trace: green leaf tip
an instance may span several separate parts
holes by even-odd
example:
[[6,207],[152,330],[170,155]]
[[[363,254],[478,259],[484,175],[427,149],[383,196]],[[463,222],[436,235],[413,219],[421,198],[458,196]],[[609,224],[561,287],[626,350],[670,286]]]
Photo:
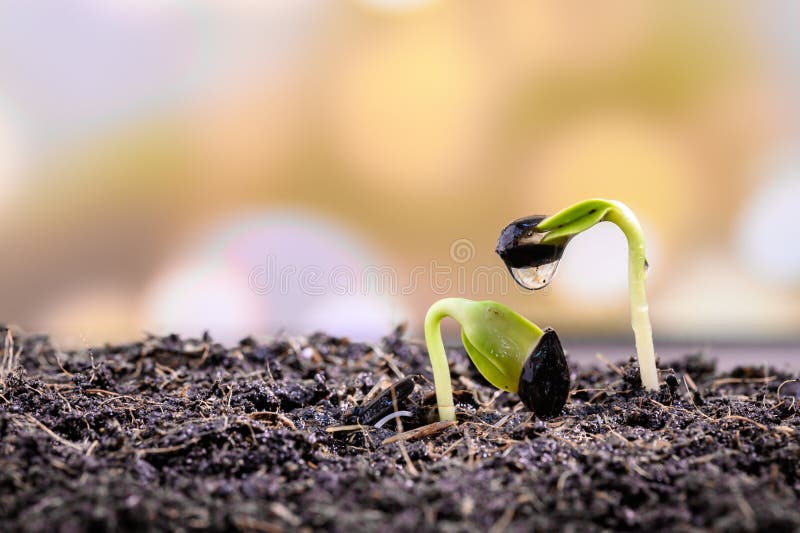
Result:
[[547,233],[540,241],[545,244],[566,237],[571,237],[580,233],[605,220],[609,212],[616,207],[617,202],[601,199],[590,199],[575,204],[544,220],[537,225],[536,229]]

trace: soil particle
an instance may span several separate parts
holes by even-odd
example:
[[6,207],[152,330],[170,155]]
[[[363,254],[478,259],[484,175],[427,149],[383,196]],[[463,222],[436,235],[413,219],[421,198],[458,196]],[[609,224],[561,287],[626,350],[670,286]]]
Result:
[[[400,329],[372,346],[322,334],[262,343],[250,337],[228,348],[210,338],[148,337],[138,342],[69,352],[58,351],[45,336],[27,336],[13,331],[0,355],[0,519],[5,531],[294,531],[298,530],[369,531],[693,530],[800,531],[800,456],[797,376],[758,365],[718,374],[712,360],[700,354],[661,364],[663,387],[652,394],[641,390],[636,361],[599,368],[570,368],[572,388],[567,404],[556,416],[540,419],[523,406],[516,395],[496,392],[476,372],[461,349],[448,350],[459,423],[428,426],[437,421],[429,363],[424,346],[404,340]],[[397,409],[410,413],[376,428],[373,424]]]

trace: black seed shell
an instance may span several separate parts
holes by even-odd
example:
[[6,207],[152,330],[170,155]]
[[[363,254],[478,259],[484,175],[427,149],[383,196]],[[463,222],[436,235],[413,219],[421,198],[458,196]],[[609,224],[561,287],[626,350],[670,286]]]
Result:
[[543,335],[526,360],[520,377],[518,394],[523,403],[538,416],[552,416],[558,414],[564,406],[569,395],[570,387],[570,375],[568,365],[559,339],[555,331],[550,328],[546,328]]
[[495,251],[509,268],[525,268],[536,267],[552,263],[561,259],[565,248],[571,237],[565,237],[548,244],[540,244],[539,242],[546,232],[536,230],[536,226],[547,217],[543,215],[536,215],[516,220],[508,225],[501,231]]
[[533,216],[521,218],[514,221],[509,224],[501,231],[496,249],[496,252],[502,256],[504,252],[518,245],[518,241],[528,232],[538,233],[535,228],[542,221],[547,217],[544,215],[533,215]]
[[395,401],[400,409],[404,401],[414,391],[414,376],[410,376],[392,385],[381,393],[367,404],[363,406],[359,406],[353,409],[351,420],[366,425],[371,425],[378,421],[385,416],[393,412]]

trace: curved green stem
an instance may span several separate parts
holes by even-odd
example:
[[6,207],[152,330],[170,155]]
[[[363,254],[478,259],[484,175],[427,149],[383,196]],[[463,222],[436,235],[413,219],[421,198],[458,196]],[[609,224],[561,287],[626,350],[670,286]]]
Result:
[[591,199],[574,205],[542,221],[536,228],[549,233],[540,241],[543,243],[575,235],[602,221],[608,221],[617,225],[626,236],[629,250],[628,270],[631,313],[631,322],[635,337],[642,384],[648,390],[658,390],[658,379],[645,286],[646,263],[643,231],[638,220],[632,211],[624,204],[615,200]]
[[444,345],[441,334],[440,325],[442,319],[448,316],[452,316],[462,302],[457,298],[446,298],[435,303],[428,311],[425,318],[424,331],[433,373],[439,416],[441,421],[455,420],[455,412],[450,373]]
[[626,237],[629,251],[628,264],[631,323],[634,333],[642,383],[645,389],[652,390],[658,390],[658,380],[649,311],[646,295],[645,280],[647,265],[645,254],[645,246],[643,232],[638,220],[632,211],[624,204],[614,201],[609,201],[615,206],[605,215],[605,220],[614,223],[622,230]]

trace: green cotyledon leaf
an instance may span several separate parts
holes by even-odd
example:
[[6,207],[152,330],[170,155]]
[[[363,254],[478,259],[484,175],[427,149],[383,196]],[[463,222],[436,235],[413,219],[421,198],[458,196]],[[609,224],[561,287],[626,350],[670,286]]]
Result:
[[495,387],[511,392],[517,391],[522,368],[526,359],[542,335],[542,329],[504,305],[491,301],[479,301],[462,307],[458,318],[462,328],[462,341],[470,358],[483,376]]
[[616,205],[612,201],[601,199],[590,199],[575,204],[560,212],[545,219],[535,227],[537,231],[547,232],[540,242],[544,244],[561,238],[575,235],[582,232],[603,221],[608,213]]

